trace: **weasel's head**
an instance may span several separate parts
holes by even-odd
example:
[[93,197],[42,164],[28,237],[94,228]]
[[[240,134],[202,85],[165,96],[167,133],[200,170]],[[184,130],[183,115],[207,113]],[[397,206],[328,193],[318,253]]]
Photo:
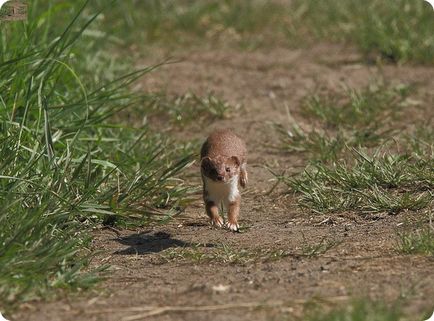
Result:
[[235,176],[239,175],[240,169],[240,162],[239,158],[235,156],[229,157],[218,156],[213,158],[207,157],[202,158],[201,162],[201,166],[202,172],[205,176],[211,179],[216,182],[227,183]]

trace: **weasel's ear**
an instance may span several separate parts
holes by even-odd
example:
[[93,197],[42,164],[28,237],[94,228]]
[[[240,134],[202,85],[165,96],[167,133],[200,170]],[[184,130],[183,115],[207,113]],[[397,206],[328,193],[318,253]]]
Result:
[[201,167],[205,169],[209,168],[210,166],[211,168],[212,160],[210,157],[203,157],[201,160]]
[[233,156],[227,159],[229,160],[227,161],[232,162],[239,167],[241,164],[240,160],[237,156]]

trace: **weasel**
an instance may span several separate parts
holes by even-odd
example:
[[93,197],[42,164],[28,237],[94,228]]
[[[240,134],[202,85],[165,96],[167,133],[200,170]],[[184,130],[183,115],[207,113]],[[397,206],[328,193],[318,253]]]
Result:
[[212,224],[221,227],[225,224],[219,213],[219,206],[222,202],[228,213],[226,226],[232,231],[239,231],[238,219],[241,201],[238,184],[244,188],[246,186],[248,179],[246,167],[247,163],[247,150],[244,141],[229,129],[213,131],[201,147],[201,172],[203,184],[203,197],[207,214]]

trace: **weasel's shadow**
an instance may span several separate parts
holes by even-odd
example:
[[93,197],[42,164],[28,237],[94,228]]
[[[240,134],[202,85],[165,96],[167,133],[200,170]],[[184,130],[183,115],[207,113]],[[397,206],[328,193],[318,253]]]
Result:
[[[132,234],[115,240],[124,245],[128,245],[129,247],[125,249],[114,252],[114,254],[123,255],[143,255],[153,253],[157,253],[169,248],[176,247],[190,247],[193,245],[192,243],[172,238],[170,234],[165,232],[158,232],[151,235],[149,231],[138,234]],[[212,247],[212,244],[206,244],[205,247]]]

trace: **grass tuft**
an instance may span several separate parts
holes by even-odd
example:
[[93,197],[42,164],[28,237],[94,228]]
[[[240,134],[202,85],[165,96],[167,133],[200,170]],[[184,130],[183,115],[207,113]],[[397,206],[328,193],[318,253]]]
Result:
[[344,95],[340,95],[335,93],[320,96],[316,95],[308,97],[303,110],[304,115],[312,117],[320,121],[330,128],[337,128],[342,127],[347,128],[363,128],[378,127],[385,124],[389,120],[391,116],[396,114],[401,109],[401,105],[408,94],[409,90],[408,86],[403,85],[392,87],[388,87],[384,85],[371,85],[360,90],[356,90],[351,88],[345,89]]
[[333,161],[343,157],[347,147],[377,147],[392,137],[394,133],[391,122],[397,118],[408,94],[407,86],[388,87],[382,86],[369,86],[359,91],[352,89],[347,89],[344,95],[335,93],[327,95],[315,95],[307,97],[301,113],[307,118],[316,120],[322,125],[322,129],[303,130],[298,124],[292,121],[292,127],[289,131],[281,125],[275,125],[281,139],[280,148],[285,151],[306,153],[314,161]]
[[[160,0],[145,1],[133,0],[120,2],[117,9],[106,12],[99,21],[106,31],[105,38],[117,43],[130,44],[135,48],[137,43],[150,44],[161,44],[165,46],[224,43],[250,49],[260,46],[264,47],[316,43],[317,39],[354,44],[360,48],[367,58],[380,59],[399,63],[412,62],[428,64],[434,64],[434,44],[432,32],[434,25],[431,6],[423,1],[391,0],[378,1],[334,0],[325,2],[297,0],[288,2],[259,0],[245,1],[228,0],[222,1],[200,1],[182,0],[178,1]],[[107,4],[102,0],[92,2],[93,8],[98,8]],[[142,30],[139,35],[133,30]],[[111,35],[122,33],[116,38]],[[92,35],[101,37],[99,32]]]
[[0,172],[0,245],[0,305],[4,306],[50,294],[54,288],[82,289],[91,286],[98,278],[99,269],[88,270],[87,265],[92,256],[89,230],[100,224],[143,224],[153,220],[163,221],[182,211],[188,200],[189,188],[176,176],[191,163],[190,155],[172,144],[166,137],[152,132],[146,125],[136,129],[113,119],[121,110],[141,104],[150,97],[130,91],[131,84],[154,69],[155,65],[122,75],[106,66],[87,64],[87,58],[104,49],[96,49],[96,43],[88,39],[86,43],[79,41],[100,17],[99,13],[89,13],[88,1],[69,4],[62,13],[69,23],[59,28],[59,22],[53,18],[60,6],[53,1],[45,5],[30,4],[29,22],[4,24],[0,30]]
[[[299,195],[298,202],[300,206],[318,213],[331,213],[347,211],[353,211],[365,214],[382,213],[396,214],[405,211],[417,211],[431,206],[433,199],[432,190],[434,181],[433,170],[434,166],[432,154],[433,139],[429,124],[417,128],[411,136],[397,132],[397,123],[400,119],[400,111],[409,104],[406,99],[409,93],[408,87],[402,85],[395,87],[379,85],[367,87],[359,91],[349,89],[343,94],[315,95],[307,98],[302,110],[304,116],[314,122],[315,129],[308,131],[302,129],[287,112],[293,128],[289,131],[281,125],[275,125],[281,137],[280,148],[287,152],[308,154],[309,164],[302,173],[290,176],[274,174],[278,182],[283,182],[294,192]],[[402,148],[397,141],[404,141]]]
[[[103,21],[108,30],[123,30],[124,34],[123,40],[136,43],[138,39],[145,44],[158,43],[168,46],[198,43],[220,41],[226,41],[244,44],[248,47],[252,47],[266,40],[265,34],[270,34],[276,22],[283,21],[286,12],[282,11],[282,6],[272,2],[260,0],[244,1],[227,0],[219,2],[213,1],[192,1],[188,0],[174,1],[153,0],[147,1],[135,0],[121,3],[119,9],[107,13]],[[97,0],[94,4],[97,8],[105,3]],[[142,30],[139,36],[130,30]]]
[[326,240],[326,238],[322,238],[319,243],[307,243],[303,235],[303,240],[305,244],[303,244],[302,251],[303,256],[310,257],[308,258],[316,257],[320,255],[324,254],[341,243],[341,241],[335,240],[334,239],[330,240]]
[[165,95],[160,95],[155,98],[152,104],[152,109],[156,111],[157,115],[161,118],[167,116],[173,125],[179,127],[184,127],[193,123],[202,124],[205,122],[210,122],[227,118],[231,112],[233,112],[240,106],[233,106],[211,93],[204,96],[199,96],[193,93],[189,92],[186,94],[172,98]]
[[430,64],[434,63],[434,40],[432,32],[434,28],[434,21],[432,17],[432,9],[429,4],[423,1],[390,0],[380,1],[371,0],[362,2],[355,0],[333,0],[325,2],[313,0],[296,0],[292,5],[295,9],[293,16],[295,26],[290,29],[292,36],[313,35],[318,39],[323,39],[349,43],[357,45],[367,56],[379,57],[394,62],[406,62],[411,61]]
[[220,244],[215,247],[198,244],[190,247],[181,247],[167,250],[160,256],[166,261],[183,261],[192,262],[197,264],[208,263],[214,263],[234,265],[244,265],[259,262],[267,262],[279,260],[290,255],[290,254],[282,250],[274,249],[267,250],[261,249],[236,249],[226,244]]
[[376,154],[372,158],[358,150],[354,150],[354,164],[350,165],[343,161],[329,166],[322,163],[316,164],[309,168],[300,176],[294,178],[286,177],[280,179],[295,192],[300,194],[299,205],[319,213],[330,213],[350,210],[367,214],[385,212],[396,214],[405,210],[418,210],[428,207],[433,200],[433,195],[429,192],[433,187],[432,169],[434,164],[432,159],[424,160],[419,160],[406,156],[382,155]]
[[344,307],[337,308],[325,313],[323,308],[311,308],[303,319],[309,321],[368,321],[395,321],[400,320],[402,314],[399,307],[396,303],[392,306],[380,301],[375,301],[368,299],[358,299],[345,305]]
[[305,243],[299,252],[292,252],[281,249],[262,249],[257,248],[247,249],[241,249],[235,248],[223,243],[216,246],[205,244],[194,244],[188,247],[180,247],[169,249],[161,253],[161,258],[167,262],[188,262],[197,264],[212,263],[216,263],[226,265],[244,265],[261,262],[270,262],[280,260],[286,257],[291,256],[297,257],[302,256],[311,258],[316,257],[325,253],[336,246],[340,244],[340,241],[323,239],[318,243],[312,244],[308,243],[304,240]]
[[409,254],[422,254],[427,255],[434,256],[434,227],[431,221],[428,226],[420,228],[414,231],[409,231],[398,233],[398,248],[402,253]]

